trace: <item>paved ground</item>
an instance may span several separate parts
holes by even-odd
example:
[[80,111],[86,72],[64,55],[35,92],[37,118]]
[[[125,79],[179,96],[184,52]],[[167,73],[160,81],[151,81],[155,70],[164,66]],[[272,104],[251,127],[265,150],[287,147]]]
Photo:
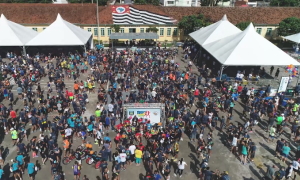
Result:
[[[217,169],[221,171],[228,171],[232,180],[261,180],[266,170],[265,166],[269,164],[273,164],[286,166],[273,156],[275,147],[273,143],[267,143],[264,138],[269,136],[265,131],[261,129],[265,124],[265,120],[254,132],[250,134],[251,137],[257,146],[257,153],[253,163],[245,165],[242,165],[240,162],[224,145],[225,140],[224,135],[220,134],[217,130],[213,132],[214,138],[214,144],[212,154],[209,163],[209,165],[213,171]],[[180,142],[180,150],[179,157],[183,157],[189,166],[184,171],[183,178],[188,179],[196,179],[198,175],[199,162],[195,155],[195,148],[192,142],[188,141],[188,136],[184,135],[183,141]],[[143,166],[138,167],[133,165],[126,170],[121,172],[121,180],[136,180],[141,179],[141,176],[146,173]],[[6,159],[4,168],[7,175],[9,172],[9,167],[10,159],[15,158],[16,154],[16,147],[12,147],[12,144],[10,140],[10,135],[7,135],[1,145],[5,148],[9,147],[9,153]],[[101,179],[101,175],[99,171],[83,162],[82,175],[87,175],[92,180],[97,180]],[[46,161],[46,165],[42,166],[36,177],[37,180],[41,179],[50,180],[50,163]],[[96,102],[96,94],[89,94],[90,103],[88,104],[85,116],[88,116],[94,113]],[[233,123],[240,123],[244,124],[244,122],[239,115],[242,110],[242,106],[240,102],[237,102],[234,110]],[[65,173],[65,179],[69,180],[73,179],[71,167],[72,163],[69,165],[63,166],[63,170]],[[21,103],[17,102],[13,109],[19,109],[23,108]],[[30,159],[31,162],[41,163],[41,157],[34,159]],[[72,87],[74,83],[70,80],[66,80],[66,85]],[[41,82],[45,89],[47,80],[45,77]],[[172,170],[171,179],[181,179],[178,177],[174,177],[173,174],[174,170]],[[80,144],[80,140],[76,139],[74,147]],[[23,179],[25,180],[29,179],[27,173],[25,173]],[[29,139],[34,135],[38,136],[39,132],[32,134],[30,134]],[[183,63],[178,56],[176,61],[180,61],[182,67]],[[85,78],[88,74],[84,74],[80,78]],[[114,133],[110,131],[110,136],[113,137]],[[193,66],[193,72],[196,72],[196,68]],[[59,143],[61,146],[61,141],[59,137]],[[7,101],[3,103],[7,105]],[[49,115],[55,116],[53,113]],[[28,124],[27,128],[30,128]],[[98,148],[94,149],[98,151]]]

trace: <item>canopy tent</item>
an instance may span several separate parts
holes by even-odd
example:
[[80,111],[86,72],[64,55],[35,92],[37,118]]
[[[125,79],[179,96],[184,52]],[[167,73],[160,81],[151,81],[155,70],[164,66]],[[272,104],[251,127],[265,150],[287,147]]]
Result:
[[194,32],[189,34],[194,40],[202,46],[209,43],[216,41],[225,37],[238,33],[242,31],[239,29],[231,23],[228,20],[226,15],[224,15],[222,19],[219,21],[206,27],[204,27]]
[[300,33],[296,33],[298,34],[294,34],[289,36],[282,37],[285,39],[287,39],[294,42],[298,44],[300,43]]
[[150,33],[113,33],[109,35],[109,38],[112,39],[158,39],[159,37],[157,33],[152,33],[148,32]]
[[272,66],[279,65],[289,65],[291,64],[296,65],[300,65],[300,63],[266,39],[257,33],[254,28],[252,22],[244,31],[234,35],[229,36],[214,42],[202,46],[223,65],[228,66],[256,66],[267,65]]
[[92,34],[82,29],[81,28],[66,21],[58,14],[56,20],[48,27],[27,43],[26,46],[84,46],[88,41],[90,44],[91,48],[93,47],[93,43]]
[[18,24],[8,20],[6,18],[3,14],[1,14],[0,21],[0,46],[23,46],[38,34],[37,32],[31,29]]

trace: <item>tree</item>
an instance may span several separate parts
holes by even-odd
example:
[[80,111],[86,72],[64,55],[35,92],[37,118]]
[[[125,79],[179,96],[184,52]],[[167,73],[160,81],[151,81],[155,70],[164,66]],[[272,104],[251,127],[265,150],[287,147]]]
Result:
[[287,7],[298,7],[300,5],[298,0],[271,0],[270,5],[270,6],[274,6]]
[[186,35],[197,30],[202,27],[204,27],[210,24],[210,23],[209,19],[206,18],[201,14],[197,15],[184,16],[178,24],[178,28],[183,31]]
[[237,24],[236,23],[236,27],[237,27],[241,30],[243,31],[244,30],[248,27],[251,22],[247,21],[245,22],[241,22]]
[[112,31],[117,33],[120,32],[120,27],[121,29],[120,25],[115,24],[111,26],[111,29]]
[[146,32],[150,32],[157,33],[158,32],[158,28],[157,28],[154,26],[148,26],[150,27],[146,29]]
[[300,32],[300,19],[296,17],[291,17],[287,18],[283,20],[279,23],[278,31],[278,35],[282,36],[286,36],[298,33]]

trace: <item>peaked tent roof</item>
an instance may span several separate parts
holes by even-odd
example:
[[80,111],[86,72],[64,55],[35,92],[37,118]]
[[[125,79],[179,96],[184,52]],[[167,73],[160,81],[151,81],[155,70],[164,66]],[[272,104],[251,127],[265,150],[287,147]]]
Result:
[[291,64],[296,65],[300,65],[300,63],[283,51],[266,39],[257,33],[254,28],[251,22],[250,25],[242,32],[205,45],[203,47],[222,64],[232,66],[236,65],[245,66],[275,65],[287,65]]
[[296,33],[298,34],[294,34],[289,36],[282,37],[284,38],[297,43],[300,43],[300,33]]
[[0,21],[0,46],[22,46],[24,45],[38,34],[37,32],[31,29],[18,24],[8,20],[6,18],[3,14],[1,14]]
[[226,15],[224,15],[222,19],[219,21],[206,27],[204,27],[194,32],[189,34],[193,39],[201,45],[204,45],[223,38],[240,32],[242,31],[239,29],[231,23],[228,20]]
[[91,33],[84,30],[79,27],[68,22],[62,19],[62,18],[59,13],[56,20],[52,23],[52,24],[25,45],[30,46],[64,46],[71,45],[69,46],[76,45],[85,45],[88,41],[92,35]]

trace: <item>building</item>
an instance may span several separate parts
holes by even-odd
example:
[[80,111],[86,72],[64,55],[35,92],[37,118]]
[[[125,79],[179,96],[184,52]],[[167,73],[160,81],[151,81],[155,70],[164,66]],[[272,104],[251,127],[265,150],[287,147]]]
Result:
[[172,6],[187,7],[197,7],[201,6],[200,0],[160,0],[160,4],[164,6]]
[[[109,35],[113,32],[112,24],[120,24],[120,32],[125,33],[142,32],[146,32],[149,27],[157,27],[159,38],[157,41],[164,42],[176,42],[185,40],[187,36],[180,32],[177,27],[177,22],[181,20],[183,16],[198,14],[202,14],[213,22],[220,20],[225,13],[231,23],[236,24],[240,22],[249,21],[253,22],[258,33],[267,38],[277,37],[276,29],[282,20],[289,17],[300,17],[300,8],[266,7],[258,7],[254,8],[248,7],[167,7],[147,5],[132,5],[114,6],[99,6],[99,28],[97,28],[96,6],[92,4],[21,4],[3,3],[0,7],[0,13],[2,13],[10,20],[40,32],[42,31],[55,20],[58,13],[67,21],[79,26],[84,29],[93,33],[93,37],[95,41],[100,40],[105,44],[109,44]],[[113,13],[114,10],[119,12]]]

